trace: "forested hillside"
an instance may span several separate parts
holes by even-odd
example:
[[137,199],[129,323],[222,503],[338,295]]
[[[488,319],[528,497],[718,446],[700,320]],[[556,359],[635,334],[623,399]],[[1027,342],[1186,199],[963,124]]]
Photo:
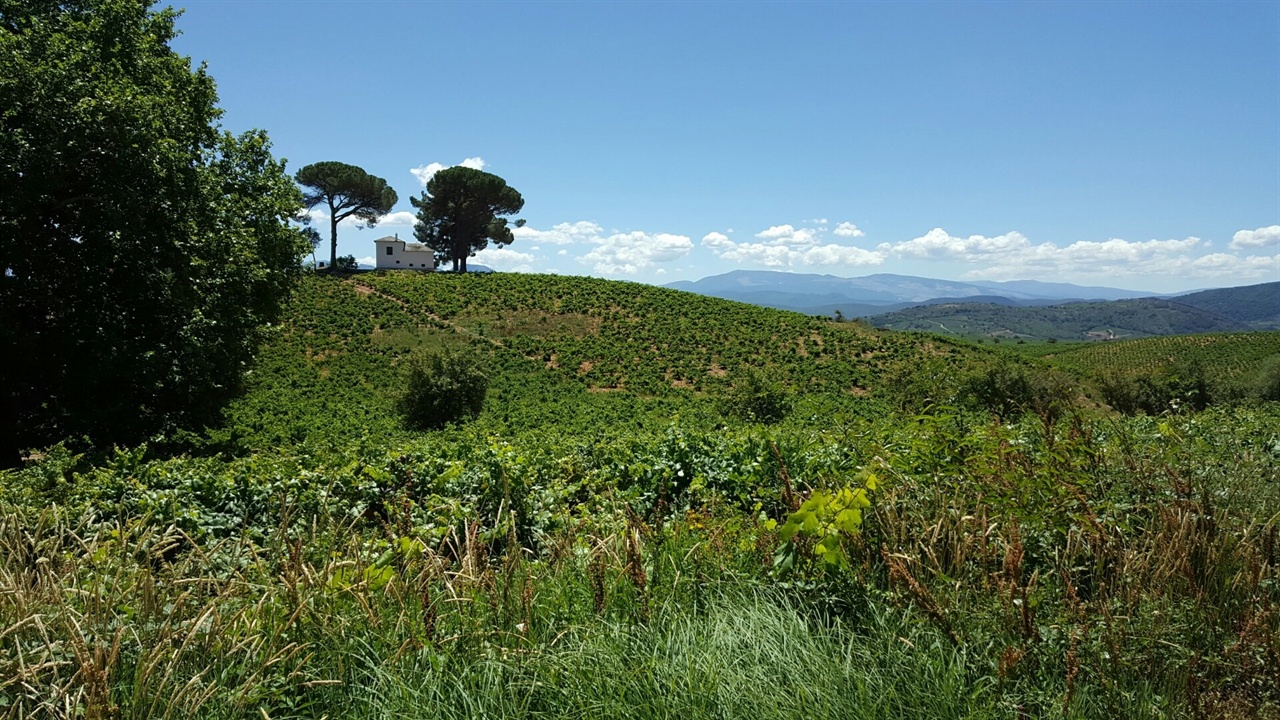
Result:
[[1004,337],[1030,339],[1065,339],[1074,340],[1239,331],[1249,329],[1247,324],[1181,302],[1181,298],[1172,300],[1148,298],[1088,303],[1073,303],[1041,307],[1026,307],[989,303],[948,303],[924,305],[870,317],[868,321],[876,326],[898,330],[920,330],[966,337]]
[[1230,319],[1249,324],[1258,329],[1271,329],[1280,328],[1280,281],[1254,285],[1209,290],[1178,296],[1178,302]]

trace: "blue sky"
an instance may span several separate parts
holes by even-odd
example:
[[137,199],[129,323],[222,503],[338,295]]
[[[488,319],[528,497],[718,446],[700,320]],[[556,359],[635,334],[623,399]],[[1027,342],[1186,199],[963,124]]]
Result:
[[483,251],[477,261],[500,269],[585,274],[661,283],[745,268],[855,275],[885,272],[957,279],[1041,279],[1164,291],[1280,280],[1280,2],[1214,3],[468,2],[317,2],[188,0],[175,49],[210,66],[230,130],[264,127],[291,170],[324,159],[352,163],[388,180],[402,200],[378,229],[340,228],[339,254],[372,255],[372,240],[387,234],[412,235],[409,196],[420,194],[431,168],[468,162],[504,177],[525,199],[526,230],[507,249]]

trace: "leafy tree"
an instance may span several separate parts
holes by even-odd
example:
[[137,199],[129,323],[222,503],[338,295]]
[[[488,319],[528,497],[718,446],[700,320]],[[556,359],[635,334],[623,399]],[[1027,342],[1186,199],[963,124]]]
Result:
[[466,272],[467,258],[487,247],[490,240],[500,247],[513,242],[512,227],[522,227],[525,221],[517,220],[512,224],[501,216],[517,214],[525,205],[522,196],[498,176],[475,169],[458,166],[437,172],[429,182],[421,198],[411,198],[411,202],[418,210],[418,221],[415,226],[415,238],[434,250],[438,259],[452,262],[456,272]]
[[0,197],[0,399],[4,404],[0,433],[1,462],[14,462],[20,450],[75,435],[101,442],[135,442],[165,429],[211,421],[234,389],[298,275],[307,241],[287,223],[301,208],[301,196],[260,130],[234,136],[219,129],[214,80],[170,48],[177,13],[134,0],[83,0],[59,3],[0,0]]
[[749,422],[756,422],[764,424],[774,424],[785,418],[792,408],[789,396],[784,388],[761,371],[748,366],[738,373],[731,390],[724,401],[722,410],[727,414]]
[[419,354],[410,359],[404,377],[405,389],[398,401],[399,410],[407,426],[414,429],[438,429],[451,422],[458,422],[481,413],[487,389],[487,379],[473,357],[458,350],[444,350]]
[[314,208],[319,205],[327,205],[330,227],[330,268],[335,270],[338,264],[337,248],[337,228],[340,221],[353,216],[369,227],[373,227],[383,215],[389,212],[398,200],[398,195],[387,183],[385,179],[371,175],[359,167],[335,161],[326,161],[308,165],[300,169],[295,176],[296,181],[305,188],[304,202],[307,208]]
[[1001,421],[1015,417],[1032,406],[1035,394],[1033,385],[1025,366],[1002,356],[972,374],[962,383],[961,393],[972,403],[989,411]]

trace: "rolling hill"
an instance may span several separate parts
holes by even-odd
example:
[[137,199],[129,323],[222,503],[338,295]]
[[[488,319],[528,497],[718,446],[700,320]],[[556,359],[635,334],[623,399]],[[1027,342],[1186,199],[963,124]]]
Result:
[[902,330],[924,330],[969,337],[991,336],[1036,339],[1107,339],[1280,328],[1280,282],[1202,291],[1172,298],[1144,298],[1103,302],[1076,302],[1037,307],[1006,301],[972,301],[927,303],[871,317],[870,322],[876,326]]
[[1005,304],[961,302],[922,305],[868,318],[874,326],[899,330],[921,330],[967,337],[994,337],[1085,340],[1248,330],[1249,325],[1173,300],[1146,298],[1096,303],[1071,303],[1041,307],[1022,307]]
[[629,426],[652,419],[697,415],[730,389],[736,373],[746,366],[761,367],[799,394],[834,405],[865,404],[893,378],[918,366],[925,357],[958,369],[988,356],[986,351],[934,337],[891,332],[640,284],[580,277],[509,274],[433,274],[371,272],[345,277],[320,274],[306,277],[274,339],[262,351],[245,395],[228,410],[229,431],[240,444],[261,447],[315,436],[360,433],[391,436],[400,431],[392,409],[398,390],[401,363],[415,348],[467,345],[483,355],[491,376],[490,407],[481,421],[500,431],[549,425],[590,427]]

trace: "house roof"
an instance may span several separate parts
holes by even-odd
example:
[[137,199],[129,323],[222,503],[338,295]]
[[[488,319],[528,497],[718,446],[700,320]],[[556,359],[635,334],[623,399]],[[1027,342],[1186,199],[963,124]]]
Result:
[[398,242],[404,245],[404,250],[409,251],[429,251],[430,249],[425,244],[413,242],[406,242],[395,236],[385,236],[374,241],[375,243],[390,242]]

